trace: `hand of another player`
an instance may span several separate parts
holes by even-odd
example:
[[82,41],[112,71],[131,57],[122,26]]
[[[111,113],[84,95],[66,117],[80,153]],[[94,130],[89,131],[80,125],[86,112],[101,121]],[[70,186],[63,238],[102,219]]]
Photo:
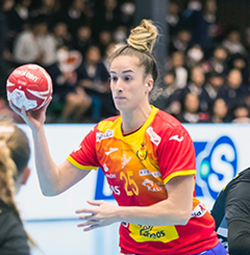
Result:
[[118,214],[119,207],[117,206],[110,205],[110,204],[106,202],[101,200],[102,201],[87,201],[89,204],[95,206],[95,207],[90,208],[86,208],[80,209],[76,211],[77,214],[81,214],[78,218],[85,221],[86,222],[80,223],[76,226],[80,227],[84,227],[83,228],[84,231],[89,231],[97,228],[106,226],[116,222],[119,220],[119,212]]
[[10,99],[9,104],[9,105],[12,110],[20,116],[22,117],[26,124],[30,127],[32,131],[39,130],[41,126],[45,123],[46,117],[46,111],[48,106],[52,99],[52,97],[50,97],[50,98],[46,104],[40,109],[35,111],[29,110],[30,111],[26,111],[24,106],[23,105],[22,109],[17,108],[12,102]]

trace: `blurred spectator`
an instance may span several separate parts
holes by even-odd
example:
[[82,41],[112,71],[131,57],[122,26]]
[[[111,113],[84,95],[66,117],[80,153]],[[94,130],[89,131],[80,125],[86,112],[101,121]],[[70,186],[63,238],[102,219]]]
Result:
[[79,83],[85,90],[87,94],[91,97],[92,101],[91,115],[92,121],[96,122],[102,118],[100,117],[105,117],[110,116],[116,114],[116,110],[113,103],[109,86],[108,77],[109,79],[109,74],[106,68],[101,60],[101,56],[100,51],[98,47],[93,45],[88,50],[86,57],[78,69],[76,70],[78,75]]
[[113,36],[114,41],[116,44],[119,43],[124,43],[124,42],[127,37],[127,28],[124,26],[118,26],[118,27],[114,29]]
[[90,27],[86,25],[83,25],[79,27],[77,31],[77,36],[75,40],[74,39],[73,47],[74,49],[80,51],[84,58],[85,58],[86,53],[91,45],[93,44],[92,37],[92,32]]
[[237,102],[246,100],[249,95],[249,89],[245,86],[242,83],[242,75],[239,69],[232,69],[228,74],[226,84],[226,86],[221,87],[220,92],[219,90],[218,96],[219,98],[223,98],[228,106],[230,113],[237,103]]
[[218,94],[220,89],[224,84],[224,76],[220,74],[215,72],[212,72],[207,75],[207,80],[204,86],[204,88],[208,94],[210,99],[209,104],[209,109],[211,109],[211,106],[216,98],[218,97]]
[[134,23],[134,17],[135,9],[136,9],[134,1],[130,0],[126,0],[121,4],[120,8],[121,12],[121,24],[127,28],[130,29],[133,27]]
[[185,62],[184,57],[185,59],[184,53],[176,51],[172,54],[171,58],[170,67],[169,65],[168,69],[175,73],[176,79],[176,85],[178,89],[183,88],[187,85],[188,77],[188,72],[186,67],[185,66]]
[[209,96],[207,92],[204,88],[205,80],[205,75],[203,70],[202,67],[196,66],[191,70],[190,79],[190,80],[185,88],[176,91],[174,97],[175,97],[183,104],[185,98],[188,93],[197,94],[199,98],[199,110],[206,113],[209,109],[209,104],[210,100]]
[[169,38],[168,40],[171,41],[177,33],[182,27],[182,16],[180,10],[179,4],[176,1],[172,0],[170,1],[169,1],[167,9],[166,20],[167,21]]
[[184,54],[191,45],[191,41],[192,35],[190,31],[186,29],[183,28],[179,30],[176,36],[170,41],[168,46],[169,54],[171,54],[176,51],[183,52]]
[[198,95],[193,93],[187,93],[184,99],[183,104],[183,109],[181,113],[182,114],[176,115],[177,119],[183,123],[206,123],[210,122],[208,113],[203,113],[199,111],[199,106],[200,104]]
[[212,72],[216,72],[222,74],[226,74],[228,66],[227,63],[228,56],[228,52],[225,48],[221,46],[217,46],[214,50],[211,58],[208,59],[210,60],[203,62],[203,64],[202,65],[205,72],[206,73]]
[[56,61],[56,41],[53,35],[51,35],[48,31],[47,25],[43,17],[38,17],[32,21],[31,29],[27,31],[23,31],[17,38],[15,42],[14,51],[14,56],[15,60],[18,65],[28,63],[36,63],[46,67],[52,64]]
[[212,110],[211,122],[216,123],[225,123],[230,121],[227,114],[228,114],[228,108],[226,102],[221,98],[219,98],[215,100],[213,105]]
[[174,72],[169,71],[169,72],[166,73],[164,77],[164,85],[160,94],[161,95],[157,95],[157,107],[167,112],[169,112],[169,108],[172,102],[173,100],[174,102],[173,93],[177,90],[176,81],[176,77]]
[[234,108],[233,109],[233,118],[232,123],[250,123],[249,108],[246,103],[242,102],[238,102]]
[[68,25],[68,29],[69,33],[73,36],[74,40],[77,36],[77,32],[79,27],[85,25],[91,25],[88,23],[92,22],[88,20],[86,13],[86,8],[85,10],[86,5],[85,0],[68,0],[70,1],[61,2],[63,3],[63,7],[58,15],[58,19]]
[[204,54],[203,50],[200,45],[196,44],[195,45],[188,49],[187,54],[187,60],[186,60],[188,68],[191,69],[197,66],[201,66],[204,61]]
[[104,56],[107,48],[111,42],[113,42],[112,34],[111,31],[107,30],[102,30],[99,35],[99,45],[98,43],[101,53],[102,57]]
[[242,43],[241,40],[241,36],[239,31],[237,30],[233,30],[227,35],[226,39],[223,40],[222,45],[222,46],[226,48],[230,54],[236,54],[238,53],[244,56],[247,54],[247,50],[246,49]]
[[78,86],[78,79],[77,75],[76,70],[81,63],[82,57],[80,53],[76,51],[69,51],[67,47],[63,46],[58,49],[57,54],[57,62],[49,67],[48,71],[52,79],[53,85],[53,99],[51,103],[48,108],[48,122],[64,122],[68,123],[72,122],[75,123],[84,121],[84,115],[85,113],[91,105],[91,99],[86,93],[82,87]]
[[241,71],[243,80],[243,84],[245,85],[249,85],[249,67],[248,58],[243,56],[240,54],[233,54],[235,55],[231,55],[228,61],[228,67],[231,69],[237,69]]
[[[53,28],[53,32],[56,43],[56,48],[58,48],[64,45],[68,46],[69,47],[72,43],[72,37],[70,33],[68,31],[68,27],[66,23],[62,22],[57,22]],[[77,47],[76,49],[78,50]]]
[[41,16],[44,16],[49,30],[51,31],[52,29],[58,21],[57,19],[59,11],[61,10],[61,2],[56,0],[41,0],[41,1],[40,5],[36,8],[35,8],[30,12],[30,16],[33,18]]
[[28,23],[30,16],[29,9],[31,2],[31,0],[15,0],[14,3],[15,3],[13,6],[13,2],[10,0],[6,0],[5,3],[5,11],[7,19],[8,24],[9,34],[13,40],[14,39],[15,39],[18,34],[24,30],[24,26]]

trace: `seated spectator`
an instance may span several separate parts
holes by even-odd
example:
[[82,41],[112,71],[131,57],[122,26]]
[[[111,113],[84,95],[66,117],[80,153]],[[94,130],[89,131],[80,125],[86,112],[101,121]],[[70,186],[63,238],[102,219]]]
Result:
[[203,68],[206,74],[207,73],[212,72],[216,72],[222,74],[226,74],[228,66],[227,63],[228,56],[228,52],[224,47],[220,46],[219,46],[214,49],[214,50],[211,57],[206,61],[202,64]]
[[15,196],[18,192],[23,184],[25,184],[30,174],[30,170],[27,165],[30,157],[30,148],[28,140],[24,132],[16,126],[9,123],[0,122],[0,226],[1,224],[0,233],[0,254],[15,254],[30,255],[31,253],[30,245],[36,246],[35,242],[30,238],[30,239],[25,231],[15,200]]
[[199,98],[197,94],[191,93],[187,93],[184,99],[183,105],[183,109],[182,112],[178,115],[176,117],[180,122],[185,123],[206,123],[210,122],[208,113],[203,113],[199,111]]
[[210,98],[207,92],[204,88],[205,80],[205,75],[202,67],[198,66],[196,66],[191,70],[190,79],[190,80],[186,86],[182,89],[177,90],[175,91],[173,97],[177,99],[176,100],[181,102],[183,105],[184,99],[188,93],[197,94],[199,97],[199,108],[202,112],[206,112],[205,113],[209,111],[209,108]]
[[189,48],[186,55],[187,55],[186,63],[188,68],[191,69],[197,66],[201,66],[204,61],[204,52],[200,45],[197,44]]
[[237,30],[233,30],[227,35],[226,39],[223,40],[222,45],[222,46],[226,48],[230,54],[240,54],[246,57],[247,51],[243,44],[241,40],[241,36],[239,31]]
[[78,76],[79,85],[83,87],[87,94],[91,97],[92,101],[91,114],[92,121],[96,122],[97,121],[104,117],[112,116],[118,114],[114,106],[109,86],[108,78],[109,80],[109,74],[101,59],[100,49],[96,46],[92,45],[88,50],[86,57],[76,71]]
[[[53,32],[54,38],[56,42],[56,47],[57,49],[62,46],[65,46],[70,47],[72,44],[72,36],[68,31],[68,27],[66,23],[62,22],[57,22],[53,28]],[[78,49],[75,47],[76,50],[80,50]]]
[[228,108],[226,102],[221,98],[219,98],[215,100],[212,107],[211,122],[214,123],[225,123],[230,122],[230,119],[228,117]]
[[82,59],[80,52],[74,51],[69,51],[67,47],[65,46],[59,48],[57,52],[57,59],[58,61],[47,69],[52,79],[53,85],[53,99],[51,103],[48,108],[48,115],[47,122],[58,122],[75,123],[84,121],[85,113],[91,105],[91,99],[86,93],[82,87],[78,86],[78,79],[76,70],[81,63]]
[[61,9],[59,13],[58,14],[58,20],[59,20],[67,24],[69,33],[71,34],[74,39],[77,35],[77,31],[80,26],[87,25],[89,24],[88,18],[86,12],[86,4],[84,0],[71,0],[69,1],[64,1]]
[[183,28],[179,30],[177,34],[169,43],[168,48],[169,54],[171,54],[176,51],[177,51],[181,52],[186,53],[186,52],[191,45],[191,41],[192,35],[190,31],[187,29]]
[[73,41],[73,47],[74,49],[79,51],[82,55],[84,59],[86,54],[86,53],[91,45],[93,44],[92,37],[92,32],[90,27],[86,25],[82,25],[77,29],[77,33],[76,37]]
[[221,87],[218,93],[218,98],[223,98],[227,104],[229,108],[229,112],[231,112],[235,105],[240,101],[245,101],[246,103],[247,98],[249,95],[249,88],[242,83],[242,74],[240,70],[236,69],[232,69],[228,74],[227,79],[225,86]]
[[107,30],[102,30],[99,35],[99,43],[98,45],[100,49],[102,57],[106,56],[105,55],[106,50],[109,45],[109,44],[113,43],[113,39],[111,31]]
[[232,123],[250,123],[249,108],[246,103],[242,102],[238,102],[234,108],[233,109],[233,118]]
[[208,107],[210,111],[211,107],[211,106],[218,96],[220,88],[224,85],[224,76],[220,74],[215,72],[210,72],[212,73],[208,73],[205,85],[204,86],[205,91],[206,91],[209,96],[210,100],[209,101],[209,105]]
[[51,64],[55,63],[56,59],[56,41],[53,35],[51,35],[48,31],[47,25],[43,17],[38,17],[32,21],[31,25],[31,29],[27,31],[23,31],[17,38],[15,42],[14,51],[14,57],[17,64],[36,63],[45,67],[45,68]]
[[44,16],[46,20],[47,26],[48,24],[48,28],[51,32],[52,29],[58,21],[58,14],[61,8],[61,1],[53,0],[41,0],[39,5],[37,7],[30,11],[30,14],[31,18],[35,18],[40,16]]
[[185,65],[184,57],[185,57],[183,53],[177,51],[172,54],[170,65],[168,68],[168,70],[170,70],[175,73],[176,79],[176,85],[179,89],[183,88],[187,85],[188,79],[188,71]]
[[153,101],[155,101],[155,105],[161,109],[167,112],[168,112],[168,109],[171,104],[173,100],[170,98],[177,89],[176,82],[176,77],[174,72],[167,72],[164,77],[164,85],[160,93],[156,98],[152,98],[153,95],[150,96]]

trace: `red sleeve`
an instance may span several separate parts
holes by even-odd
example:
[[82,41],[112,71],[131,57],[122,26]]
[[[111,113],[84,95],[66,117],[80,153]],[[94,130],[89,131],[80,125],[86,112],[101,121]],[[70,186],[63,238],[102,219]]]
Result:
[[191,175],[196,175],[196,164],[195,151],[193,143],[190,136],[186,130],[181,128],[176,128],[170,132],[165,132],[165,135],[162,136],[162,140],[157,149],[157,154],[159,166],[163,179],[165,184],[171,179],[176,176]]
[[79,147],[72,152],[67,159],[74,165],[80,169],[89,170],[94,168],[95,169],[100,166],[99,162],[97,158],[95,146],[96,140],[96,133],[97,127],[94,128],[94,129],[90,131],[86,137],[84,138]]

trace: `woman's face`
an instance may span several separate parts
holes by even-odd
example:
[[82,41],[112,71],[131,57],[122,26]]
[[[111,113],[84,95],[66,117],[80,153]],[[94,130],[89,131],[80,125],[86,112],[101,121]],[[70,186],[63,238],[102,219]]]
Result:
[[[112,61],[110,68],[110,76],[111,80],[110,84],[113,98],[116,108],[120,111],[132,111],[145,105],[148,104],[148,94],[152,87],[152,80],[151,76],[144,77],[144,67],[140,66],[139,59],[134,56],[119,56]],[[148,86],[144,86],[148,82]]]

